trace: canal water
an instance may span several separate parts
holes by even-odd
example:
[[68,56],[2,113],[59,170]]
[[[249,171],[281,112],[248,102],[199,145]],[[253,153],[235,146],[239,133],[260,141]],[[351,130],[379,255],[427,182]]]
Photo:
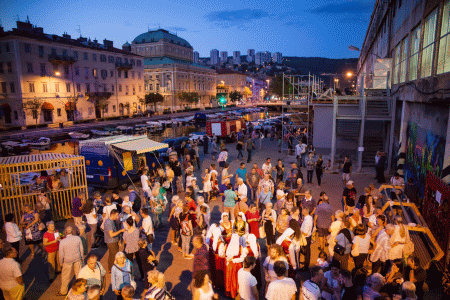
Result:
[[[186,136],[193,132],[205,132],[205,127],[197,127],[191,124],[173,127],[167,127],[163,130],[151,133],[148,134],[149,138],[156,141],[160,142],[166,139],[171,138]],[[78,141],[74,140],[68,140],[64,141],[59,141],[56,143],[51,143],[50,147],[38,149],[32,149],[31,154],[46,153],[78,154]],[[248,114],[243,116],[244,119],[248,121],[256,121],[261,119],[265,119],[273,116],[280,115],[276,112],[258,112],[256,113]]]

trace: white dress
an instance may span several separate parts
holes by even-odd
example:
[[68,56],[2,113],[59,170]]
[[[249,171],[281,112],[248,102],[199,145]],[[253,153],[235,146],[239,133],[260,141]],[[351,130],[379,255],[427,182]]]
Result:
[[[389,259],[391,260],[398,259],[402,259],[403,257],[403,253],[404,243],[406,243],[407,234],[405,233],[405,237],[401,237],[400,231],[401,229],[399,225],[395,225],[395,229],[390,239],[390,244],[397,242],[401,243],[394,247],[391,247],[389,251]],[[406,228],[405,226],[405,230],[409,230]]]
[[205,178],[203,186],[203,191],[206,192],[210,192],[211,190],[210,174],[209,173],[205,175]]
[[200,297],[199,295],[199,300],[212,300],[214,295],[214,291],[212,287],[211,283],[208,283],[210,290],[210,291],[206,293],[205,294],[201,288],[200,287],[199,291]]

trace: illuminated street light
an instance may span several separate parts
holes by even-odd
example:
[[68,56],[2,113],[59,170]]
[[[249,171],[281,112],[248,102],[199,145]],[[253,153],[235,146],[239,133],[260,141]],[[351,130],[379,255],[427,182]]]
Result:
[[352,77],[353,75],[353,73],[352,72],[348,72],[346,73],[347,77]]
[[56,76],[60,76],[60,72],[58,71],[57,71],[53,74]]

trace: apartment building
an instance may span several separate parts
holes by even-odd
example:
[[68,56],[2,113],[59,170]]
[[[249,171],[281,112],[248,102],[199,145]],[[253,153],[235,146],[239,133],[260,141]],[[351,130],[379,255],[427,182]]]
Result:
[[247,61],[248,63],[253,62],[255,62],[255,50],[253,49],[248,49],[247,52]]
[[233,64],[235,64],[240,65],[241,63],[241,56],[240,51],[233,51]]
[[228,52],[226,51],[221,51],[220,54],[220,63],[223,64],[228,62]]
[[143,57],[113,47],[113,42],[105,39],[102,44],[83,37],[74,40],[67,33],[61,36],[44,33],[43,28],[35,27],[28,21],[24,22],[17,21],[17,27],[9,31],[0,30],[0,126],[23,126],[37,124],[49,124],[132,114],[144,109],[138,98],[144,96],[143,78]]
[[210,51],[210,64],[213,65],[218,65],[220,61],[219,58],[219,51],[216,49],[214,49]]

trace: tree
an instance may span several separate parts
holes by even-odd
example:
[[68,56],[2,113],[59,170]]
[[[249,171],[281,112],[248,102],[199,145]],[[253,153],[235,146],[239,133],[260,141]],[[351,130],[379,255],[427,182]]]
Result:
[[236,102],[239,101],[243,97],[242,93],[241,93],[237,91],[232,91],[229,95],[229,97],[232,102]]
[[145,103],[147,104],[151,104],[155,106],[155,111],[156,109],[156,104],[164,101],[164,96],[158,93],[150,93],[145,95]]
[[[277,75],[272,81],[270,86],[270,90],[275,94],[282,100],[283,96],[283,75]],[[284,93],[287,94],[289,93],[291,86],[286,82],[284,82]]]
[[34,99],[28,100],[27,101],[23,103],[23,109],[25,110],[29,110],[32,114],[36,121],[36,125],[38,124],[39,118],[39,110],[41,107],[43,103],[43,100],[40,99],[35,97]]
[[199,102],[199,94],[196,92],[180,92],[178,95],[178,97],[180,100],[188,102],[190,104],[196,103]]

